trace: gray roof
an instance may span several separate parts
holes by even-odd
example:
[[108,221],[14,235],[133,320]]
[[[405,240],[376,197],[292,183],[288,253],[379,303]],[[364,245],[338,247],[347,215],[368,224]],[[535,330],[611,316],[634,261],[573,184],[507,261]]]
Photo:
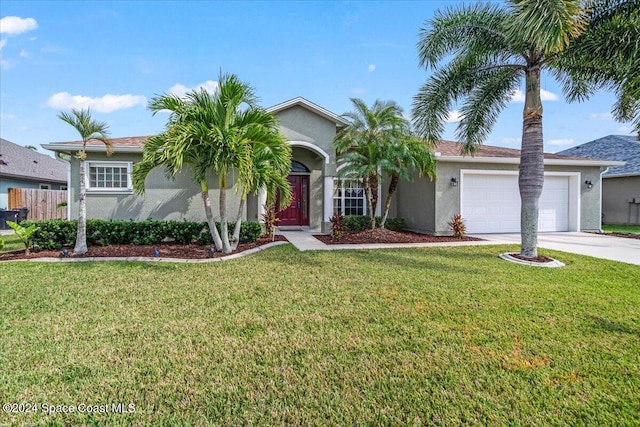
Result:
[[640,175],[640,143],[636,136],[613,135],[609,135],[557,153],[558,154],[582,157],[595,158],[622,161],[627,163],[623,166],[611,167],[607,173],[602,176],[606,177],[619,176],[629,176]]
[[67,183],[67,163],[45,155],[6,140],[0,138],[0,176],[8,177],[33,181]]

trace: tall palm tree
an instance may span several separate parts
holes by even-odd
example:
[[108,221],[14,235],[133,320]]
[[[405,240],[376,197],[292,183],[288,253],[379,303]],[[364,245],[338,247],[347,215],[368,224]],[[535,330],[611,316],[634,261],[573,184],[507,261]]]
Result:
[[107,123],[95,120],[91,118],[90,108],[85,109],[72,109],[71,113],[63,112],[59,113],[57,117],[74,127],[80,135],[82,142],[82,149],[76,154],[80,162],[80,181],[79,208],[77,234],[74,250],[75,254],[83,254],[88,251],[86,241],[86,185],[85,181],[86,173],[85,167],[86,155],[86,145],[89,140],[94,140],[99,141],[105,144],[108,156],[112,153],[112,144],[108,137],[109,133]]
[[349,179],[361,179],[363,183],[372,229],[376,227],[375,214],[379,198],[378,186],[382,179],[383,166],[389,152],[389,145],[405,139],[410,133],[410,127],[408,121],[402,117],[402,109],[394,101],[384,101],[376,100],[370,109],[361,99],[351,98],[354,110],[342,115],[350,123],[338,132],[334,141],[334,145],[339,156],[338,161],[344,163],[345,167],[340,170],[339,177]]
[[[521,200],[521,256],[526,257],[537,257],[538,202],[542,191],[544,176],[542,115],[543,110],[540,93],[541,74],[545,69],[560,80],[569,100],[587,97],[591,92],[588,85],[596,82],[602,87],[623,88],[626,74],[603,55],[588,56],[588,42],[602,40],[597,28],[617,20],[626,20],[622,10],[639,10],[639,0],[606,0],[585,2],[581,0],[510,0],[506,6],[479,4],[448,9],[439,13],[421,29],[418,45],[420,65],[434,69],[434,73],[414,98],[413,116],[417,132],[433,145],[439,140],[444,128],[444,123],[455,102],[462,101],[461,117],[456,136],[463,141],[462,154],[472,154],[488,135],[500,112],[504,109],[523,80],[525,84],[525,99],[519,175],[519,185]],[[611,13],[606,17],[601,15],[599,24],[595,26],[598,8],[606,2]],[[617,46],[610,43],[606,48],[615,53]],[[637,55],[638,48],[630,50],[627,56]],[[628,43],[637,43],[637,39]]]
[[[216,248],[226,253],[231,252],[236,242],[232,245],[228,235],[227,192],[231,173],[237,174],[236,189],[242,196],[237,226],[238,236],[246,195],[255,188],[256,174],[255,160],[258,154],[267,156],[274,170],[287,176],[290,165],[290,148],[284,137],[280,135],[276,117],[257,106],[253,89],[234,75],[220,75],[218,90],[212,94],[204,90],[188,92],[184,99],[174,95],[167,94],[153,98],[148,107],[154,113],[165,110],[171,111],[165,132],[151,138],[145,144],[142,161],[134,167],[133,176],[134,189],[139,193],[144,192],[146,176],[156,167],[164,167],[168,176],[173,178],[187,163],[191,167],[193,178],[200,186],[207,220]],[[219,234],[215,225],[209,194],[210,185],[207,177],[210,171],[217,172],[219,192],[219,213],[221,229]]]

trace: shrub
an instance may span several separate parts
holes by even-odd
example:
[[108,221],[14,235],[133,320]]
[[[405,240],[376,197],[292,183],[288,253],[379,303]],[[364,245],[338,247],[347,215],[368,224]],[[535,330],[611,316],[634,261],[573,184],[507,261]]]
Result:
[[[88,246],[119,244],[150,245],[158,244],[164,241],[174,241],[180,244],[196,243],[201,244],[211,244],[212,240],[206,223],[187,221],[172,221],[150,220],[137,222],[133,221],[90,219],[87,222],[87,242]],[[77,221],[55,219],[42,221],[26,221],[22,224],[27,227],[36,223],[39,228],[33,235],[33,243],[43,249],[56,250],[66,246],[73,246],[76,237]],[[243,222],[241,226],[240,243],[246,243],[255,242],[262,232],[259,222]],[[233,231],[234,223],[229,223],[229,233]]]
[[[345,230],[350,232],[357,231],[361,231],[370,228],[370,217],[365,215],[348,215],[344,217]],[[403,218],[387,218],[385,225],[385,228],[393,231],[403,231],[405,228],[405,222]],[[381,217],[376,217],[376,225],[379,226],[382,219]]]
[[466,226],[463,219],[461,214],[455,214],[452,219],[452,221],[448,223],[452,231],[454,236],[461,239],[465,237],[466,231]]
[[331,225],[331,233],[332,237],[340,239],[344,235],[345,231],[345,227],[344,218],[345,218],[339,209],[330,219]]

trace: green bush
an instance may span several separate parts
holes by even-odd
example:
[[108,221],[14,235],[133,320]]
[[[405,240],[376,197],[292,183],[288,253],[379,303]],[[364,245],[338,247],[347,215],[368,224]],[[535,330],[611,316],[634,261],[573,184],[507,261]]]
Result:
[[[370,228],[370,217],[365,215],[348,215],[344,217],[344,224],[345,230],[351,232],[364,230]],[[393,231],[403,231],[405,228],[405,222],[403,218],[387,218],[385,225],[385,228]],[[376,217],[376,226],[380,225],[382,217]]]
[[[203,245],[211,245],[212,241],[207,224],[202,222],[149,220],[137,222],[133,221],[90,219],[87,222],[87,242],[88,246],[119,244],[150,245],[160,244],[164,241],[173,241],[179,244],[197,243]],[[41,221],[24,221],[23,225],[27,227],[32,224],[37,224],[39,228],[33,237],[33,243],[43,249],[55,250],[67,246],[74,246],[77,230],[77,220],[55,220]],[[241,226],[240,243],[246,243],[255,242],[262,232],[259,222],[243,222]],[[229,233],[231,234],[236,223],[229,223]],[[220,231],[220,223],[216,224]]]

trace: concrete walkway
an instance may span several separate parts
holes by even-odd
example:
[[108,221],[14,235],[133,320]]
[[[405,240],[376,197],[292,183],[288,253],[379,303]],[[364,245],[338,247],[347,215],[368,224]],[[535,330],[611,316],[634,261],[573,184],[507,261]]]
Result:
[[[549,232],[549,233],[538,233],[538,247],[572,253],[633,264],[640,265],[640,239],[626,238],[579,232]],[[490,234],[476,235],[476,237],[482,238],[496,244],[508,243],[520,245],[521,241],[519,232],[511,234]]]
[[318,231],[304,230],[306,231],[279,231],[278,234],[284,235],[299,251],[318,250],[341,250],[398,248],[427,247],[454,246],[492,245],[495,242],[485,241],[461,241],[434,243],[390,243],[368,244],[356,244],[328,245],[312,236],[315,234],[322,234]]

